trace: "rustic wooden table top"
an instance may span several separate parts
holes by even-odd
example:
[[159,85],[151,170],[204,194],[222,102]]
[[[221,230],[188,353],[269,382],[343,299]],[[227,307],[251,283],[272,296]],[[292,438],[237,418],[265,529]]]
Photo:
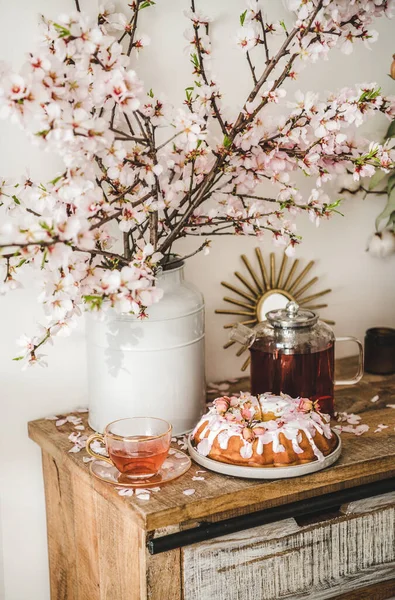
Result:
[[[92,486],[108,501],[127,513],[139,526],[148,531],[198,520],[217,520],[321,495],[327,493],[395,476],[395,409],[386,406],[395,403],[395,376],[378,376],[366,374],[358,385],[344,387],[336,389],[336,410],[361,414],[361,423],[369,425],[369,431],[360,436],[349,433],[342,433],[343,449],[341,458],[335,465],[323,471],[294,479],[282,480],[248,480],[220,475],[207,471],[204,475],[204,480],[192,480],[200,467],[194,463],[189,471],[179,479],[164,485],[148,500],[140,499],[135,495],[129,497],[121,496],[114,487],[98,480],[90,474],[89,465],[82,460],[87,454],[85,448],[77,453],[70,453],[71,443],[68,436],[76,431],[73,424],[69,422],[57,427],[54,420],[40,419],[29,423],[29,436],[63,467],[72,471]],[[349,376],[355,371],[355,359],[343,359],[337,363],[338,376]],[[209,400],[224,393],[248,389],[248,379],[232,381],[227,390],[209,394]],[[77,414],[82,417],[85,428],[81,433],[91,434],[86,414]],[[374,432],[379,424],[388,425],[384,430]],[[188,496],[183,493],[186,489],[195,489],[194,493]],[[370,400],[379,395],[375,403]]]

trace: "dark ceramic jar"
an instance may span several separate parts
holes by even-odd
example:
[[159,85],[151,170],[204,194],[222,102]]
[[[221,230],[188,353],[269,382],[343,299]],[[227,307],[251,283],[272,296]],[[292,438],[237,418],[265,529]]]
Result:
[[395,373],[395,329],[385,327],[369,328],[365,335],[365,371],[375,374],[390,374]]

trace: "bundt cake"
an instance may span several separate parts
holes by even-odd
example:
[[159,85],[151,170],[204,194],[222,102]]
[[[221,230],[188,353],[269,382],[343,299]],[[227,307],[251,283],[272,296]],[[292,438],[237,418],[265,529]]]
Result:
[[206,415],[202,417],[192,433],[191,442],[199,454],[226,463],[255,467],[272,467],[291,466],[321,460],[335,449],[337,442],[336,436],[332,433],[329,422],[329,416],[319,412],[319,406],[306,398],[294,399],[285,394],[276,395],[266,393],[258,397],[243,392],[240,396],[222,397],[216,399]]

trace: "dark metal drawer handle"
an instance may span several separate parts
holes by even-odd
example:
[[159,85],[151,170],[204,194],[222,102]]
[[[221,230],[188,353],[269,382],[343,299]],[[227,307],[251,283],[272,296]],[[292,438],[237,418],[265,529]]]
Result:
[[213,523],[203,522],[197,527],[160,537],[148,539],[147,546],[150,554],[156,554],[230,534],[289,518],[295,518],[305,516],[318,515],[347,503],[358,500],[383,494],[395,490],[395,478],[391,478],[342,490],[317,497],[266,509],[249,514],[231,518]]

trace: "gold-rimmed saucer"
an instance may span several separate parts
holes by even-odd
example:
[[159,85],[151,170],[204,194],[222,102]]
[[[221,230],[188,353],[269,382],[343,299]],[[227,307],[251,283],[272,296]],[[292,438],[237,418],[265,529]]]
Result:
[[161,485],[177,478],[184,474],[191,467],[191,459],[185,453],[178,449],[170,448],[169,453],[158,473],[151,477],[144,479],[132,479],[123,474],[113,465],[103,461],[97,460],[90,463],[90,471],[93,476],[103,481],[120,487],[137,488],[141,487],[146,488]]

